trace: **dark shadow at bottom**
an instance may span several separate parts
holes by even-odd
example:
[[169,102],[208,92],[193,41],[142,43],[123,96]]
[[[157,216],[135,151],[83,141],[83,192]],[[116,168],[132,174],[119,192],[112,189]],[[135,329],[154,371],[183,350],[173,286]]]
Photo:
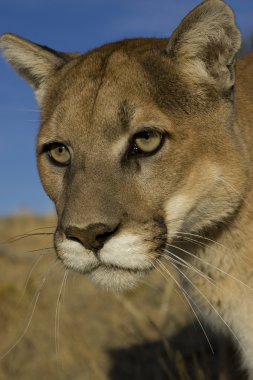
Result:
[[239,370],[239,360],[231,344],[223,337],[217,337],[208,329],[207,334],[214,353],[213,353],[207,340],[194,325],[190,325],[179,333],[165,341],[159,341],[137,345],[124,349],[113,350],[109,352],[111,360],[111,368],[109,376],[111,380],[202,380],[241,380],[246,379],[246,375]]

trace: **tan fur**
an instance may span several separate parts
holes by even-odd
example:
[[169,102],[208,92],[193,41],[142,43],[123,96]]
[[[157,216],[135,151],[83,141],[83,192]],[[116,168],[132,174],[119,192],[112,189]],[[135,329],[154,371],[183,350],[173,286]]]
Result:
[[[134,286],[139,278],[154,268],[164,258],[164,265],[175,265],[172,259],[176,257],[183,286],[189,292],[211,324],[231,334],[241,351],[244,364],[253,380],[253,184],[252,180],[253,142],[253,54],[239,60],[235,71],[235,57],[241,42],[240,33],[235,23],[233,12],[222,0],[207,0],[189,14],[182,22],[169,41],[156,39],[138,39],[109,44],[80,56],[58,53],[12,35],[2,35],[0,44],[6,57],[18,72],[26,78],[35,89],[41,109],[42,121],[37,150],[40,175],[46,191],[55,203],[59,221],[55,237],[56,252],[66,266],[89,275],[97,283],[108,288],[121,289]],[[163,146],[152,156],[137,156],[129,152],[133,135],[147,127],[160,131],[165,136]],[[71,163],[67,168],[53,165],[45,151],[45,143],[60,142],[68,146],[71,156]]]

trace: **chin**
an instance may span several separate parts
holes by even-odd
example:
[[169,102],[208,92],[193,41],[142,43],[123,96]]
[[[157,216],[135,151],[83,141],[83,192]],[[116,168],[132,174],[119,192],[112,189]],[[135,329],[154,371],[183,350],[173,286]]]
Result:
[[100,287],[107,290],[120,292],[122,291],[131,289],[136,287],[141,279],[151,270],[130,271],[123,269],[116,268],[98,267],[88,274],[88,275],[95,284]]

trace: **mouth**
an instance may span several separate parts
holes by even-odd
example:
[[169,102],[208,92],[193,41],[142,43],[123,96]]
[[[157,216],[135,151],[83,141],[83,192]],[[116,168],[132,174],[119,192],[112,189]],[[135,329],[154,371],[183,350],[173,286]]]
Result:
[[148,267],[144,268],[131,268],[123,267],[112,264],[105,264],[100,262],[96,265],[95,265],[91,268],[86,268],[88,269],[83,268],[77,269],[75,267],[75,270],[84,275],[89,275],[98,270],[110,271],[111,273],[116,272],[125,272],[131,274],[142,274],[144,275],[149,273],[153,270],[153,266]]
[[137,234],[127,234],[116,236],[105,244],[101,251],[94,253],[93,251],[86,249],[78,242],[68,239],[56,242],[56,252],[58,257],[68,269],[75,271],[83,275],[87,275],[95,283],[101,287],[113,290],[122,290],[134,287],[138,284],[138,280],[144,277],[154,269],[154,264],[156,259],[159,254],[159,250],[157,246],[157,241],[155,247],[151,240],[145,240]]
[[94,284],[103,289],[106,289],[110,291],[115,291],[119,292],[136,287],[141,279],[150,273],[153,269],[153,265],[143,268],[134,267],[132,268],[128,267],[124,267],[116,265],[99,262],[88,267],[72,267],[72,265],[67,264],[63,260],[63,263],[66,267],[75,271],[90,278]]
[[110,291],[117,292],[126,291],[124,290],[132,289],[138,285],[140,280],[152,271],[153,267],[143,269],[139,268],[127,268],[118,266],[101,264],[93,268],[87,273],[86,271],[85,273],[96,285],[103,289],[106,289]]

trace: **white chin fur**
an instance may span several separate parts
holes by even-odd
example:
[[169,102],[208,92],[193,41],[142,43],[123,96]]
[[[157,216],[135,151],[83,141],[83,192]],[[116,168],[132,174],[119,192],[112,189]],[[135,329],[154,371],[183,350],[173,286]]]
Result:
[[94,283],[100,287],[104,288],[108,290],[119,291],[119,292],[125,290],[130,289],[137,286],[138,282],[145,274],[145,272],[137,272],[139,273],[128,272],[124,270],[107,268],[103,267],[99,267],[92,272],[88,275]]

